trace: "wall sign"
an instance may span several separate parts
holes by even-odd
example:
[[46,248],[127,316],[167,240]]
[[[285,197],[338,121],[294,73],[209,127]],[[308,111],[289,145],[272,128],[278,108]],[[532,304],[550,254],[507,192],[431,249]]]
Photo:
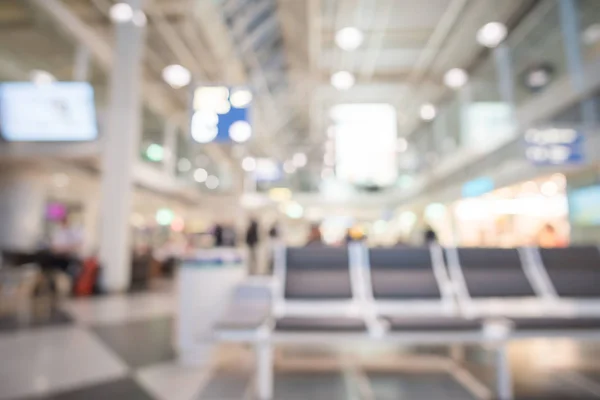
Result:
[[551,128],[547,129],[530,129],[525,133],[526,153],[526,158],[536,165],[555,165],[578,164],[583,162],[584,158],[583,146],[584,138],[582,134],[575,129],[565,128]]
[[194,140],[200,143],[220,142],[221,143],[232,142],[244,143],[252,137],[252,129],[249,116],[252,99],[252,94],[247,88],[230,88],[223,86],[204,86],[196,88],[193,94],[193,109],[191,119],[191,135]]

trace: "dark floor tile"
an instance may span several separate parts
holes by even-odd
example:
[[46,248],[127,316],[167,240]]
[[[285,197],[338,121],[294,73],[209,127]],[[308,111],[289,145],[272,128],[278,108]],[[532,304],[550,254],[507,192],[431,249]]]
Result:
[[376,400],[415,400],[419,399],[430,400],[469,400],[474,398],[471,394],[450,376],[446,374],[410,374],[397,372],[399,373],[369,373],[368,377]]
[[[574,383],[573,381],[562,376],[563,372],[559,371],[554,371],[550,372],[533,372],[526,374],[519,374],[514,377],[514,387],[515,395],[518,400],[567,400],[576,399],[578,400],[597,399],[600,397],[594,397],[589,391]],[[569,374],[569,371],[564,372]]]
[[172,345],[173,325],[173,319],[170,317],[161,317],[142,321],[129,322],[122,324],[99,326],[94,327],[93,330],[104,343],[105,343],[114,351],[130,366],[136,368],[152,365],[175,359],[175,352]]
[[31,311],[31,314],[25,318],[12,314],[10,315],[0,316],[0,332],[10,332],[22,330],[58,326],[73,324],[73,319],[67,314],[57,309],[44,309],[38,308]]
[[325,372],[321,373],[316,372],[314,373],[278,373],[275,377],[274,400],[305,400],[309,399],[344,400],[352,399],[351,395],[348,391],[343,375],[340,373],[329,373]]
[[251,383],[250,374],[246,373],[223,371],[217,371],[212,377],[206,386],[205,386],[196,400],[238,400],[243,398]]
[[590,382],[590,384],[600,388],[600,371],[580,370],[579,370],[575,372],[578,376]]
[[94,385],[41,397],[32,398],[27,400],[118,400],[156,400],[147,393],[130,377]]

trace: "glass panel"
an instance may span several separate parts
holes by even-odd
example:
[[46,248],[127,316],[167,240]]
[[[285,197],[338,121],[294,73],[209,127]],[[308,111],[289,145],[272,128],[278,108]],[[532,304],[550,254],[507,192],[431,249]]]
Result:
[[433,123],[434,137],[434,143],[437,154],[441,156],[452,152],[457,149],[458,139],[456,127],[452,128],[450,121],[450,114],[452,110],[447,104],[440,111]]
[[446,124],[448,143],[452,143],[454,146],[458,147],[462,145],[461,133],[462,125],[462,116],[460,100],[458,95],[454,95],[451,101],[447,104],[446,109]]
[[559,9],[556,2],[540,2],[538,7],[534,10],[508,40],[508,44],[512,51],[512,61],[514,69],[515,100],[518,105],[542,92],[555,81],[567,73],[566,58],[560,26]]
[[163,142],[164,126],[163,120],[147,108],[145,106],[143,110],[142,131],[142,137],[140,143],[140,156],[143,161],[155,164],[161,164],[163,160],[164,156]]
[[582,31],[581,40],[582,38],[582,49],[584,60],[590,62],[600,57],[600,2],[597,0],[579,0],[578,3],[580,15],[580,20]]
[[499,90],[495,59],[492,53],[487,59],[478,66],[472,74],[470,79],[471,97],[473,102],[495,102],[502,101]]

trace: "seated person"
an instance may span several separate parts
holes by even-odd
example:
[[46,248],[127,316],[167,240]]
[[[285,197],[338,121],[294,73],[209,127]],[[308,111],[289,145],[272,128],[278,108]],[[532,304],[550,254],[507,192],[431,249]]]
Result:
[[319,226],[316,224],[312,224],[314,225],[311,225],[309,236],[307,241],[306,246],[321,245],[323,245],[323,242],[321,232]]

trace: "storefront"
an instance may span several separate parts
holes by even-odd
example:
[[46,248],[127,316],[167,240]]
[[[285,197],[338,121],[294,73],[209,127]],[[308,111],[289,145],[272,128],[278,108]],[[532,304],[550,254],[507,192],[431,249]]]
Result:
[[560,173],[516,184],[511,186],[493,190],[485,194],[461,199],[450,206],[455,243],[461,246],[492,247],[511,247],[533,245],[548,247],[566,246],[570,239],[569,209],[566,180],[565,176]]

